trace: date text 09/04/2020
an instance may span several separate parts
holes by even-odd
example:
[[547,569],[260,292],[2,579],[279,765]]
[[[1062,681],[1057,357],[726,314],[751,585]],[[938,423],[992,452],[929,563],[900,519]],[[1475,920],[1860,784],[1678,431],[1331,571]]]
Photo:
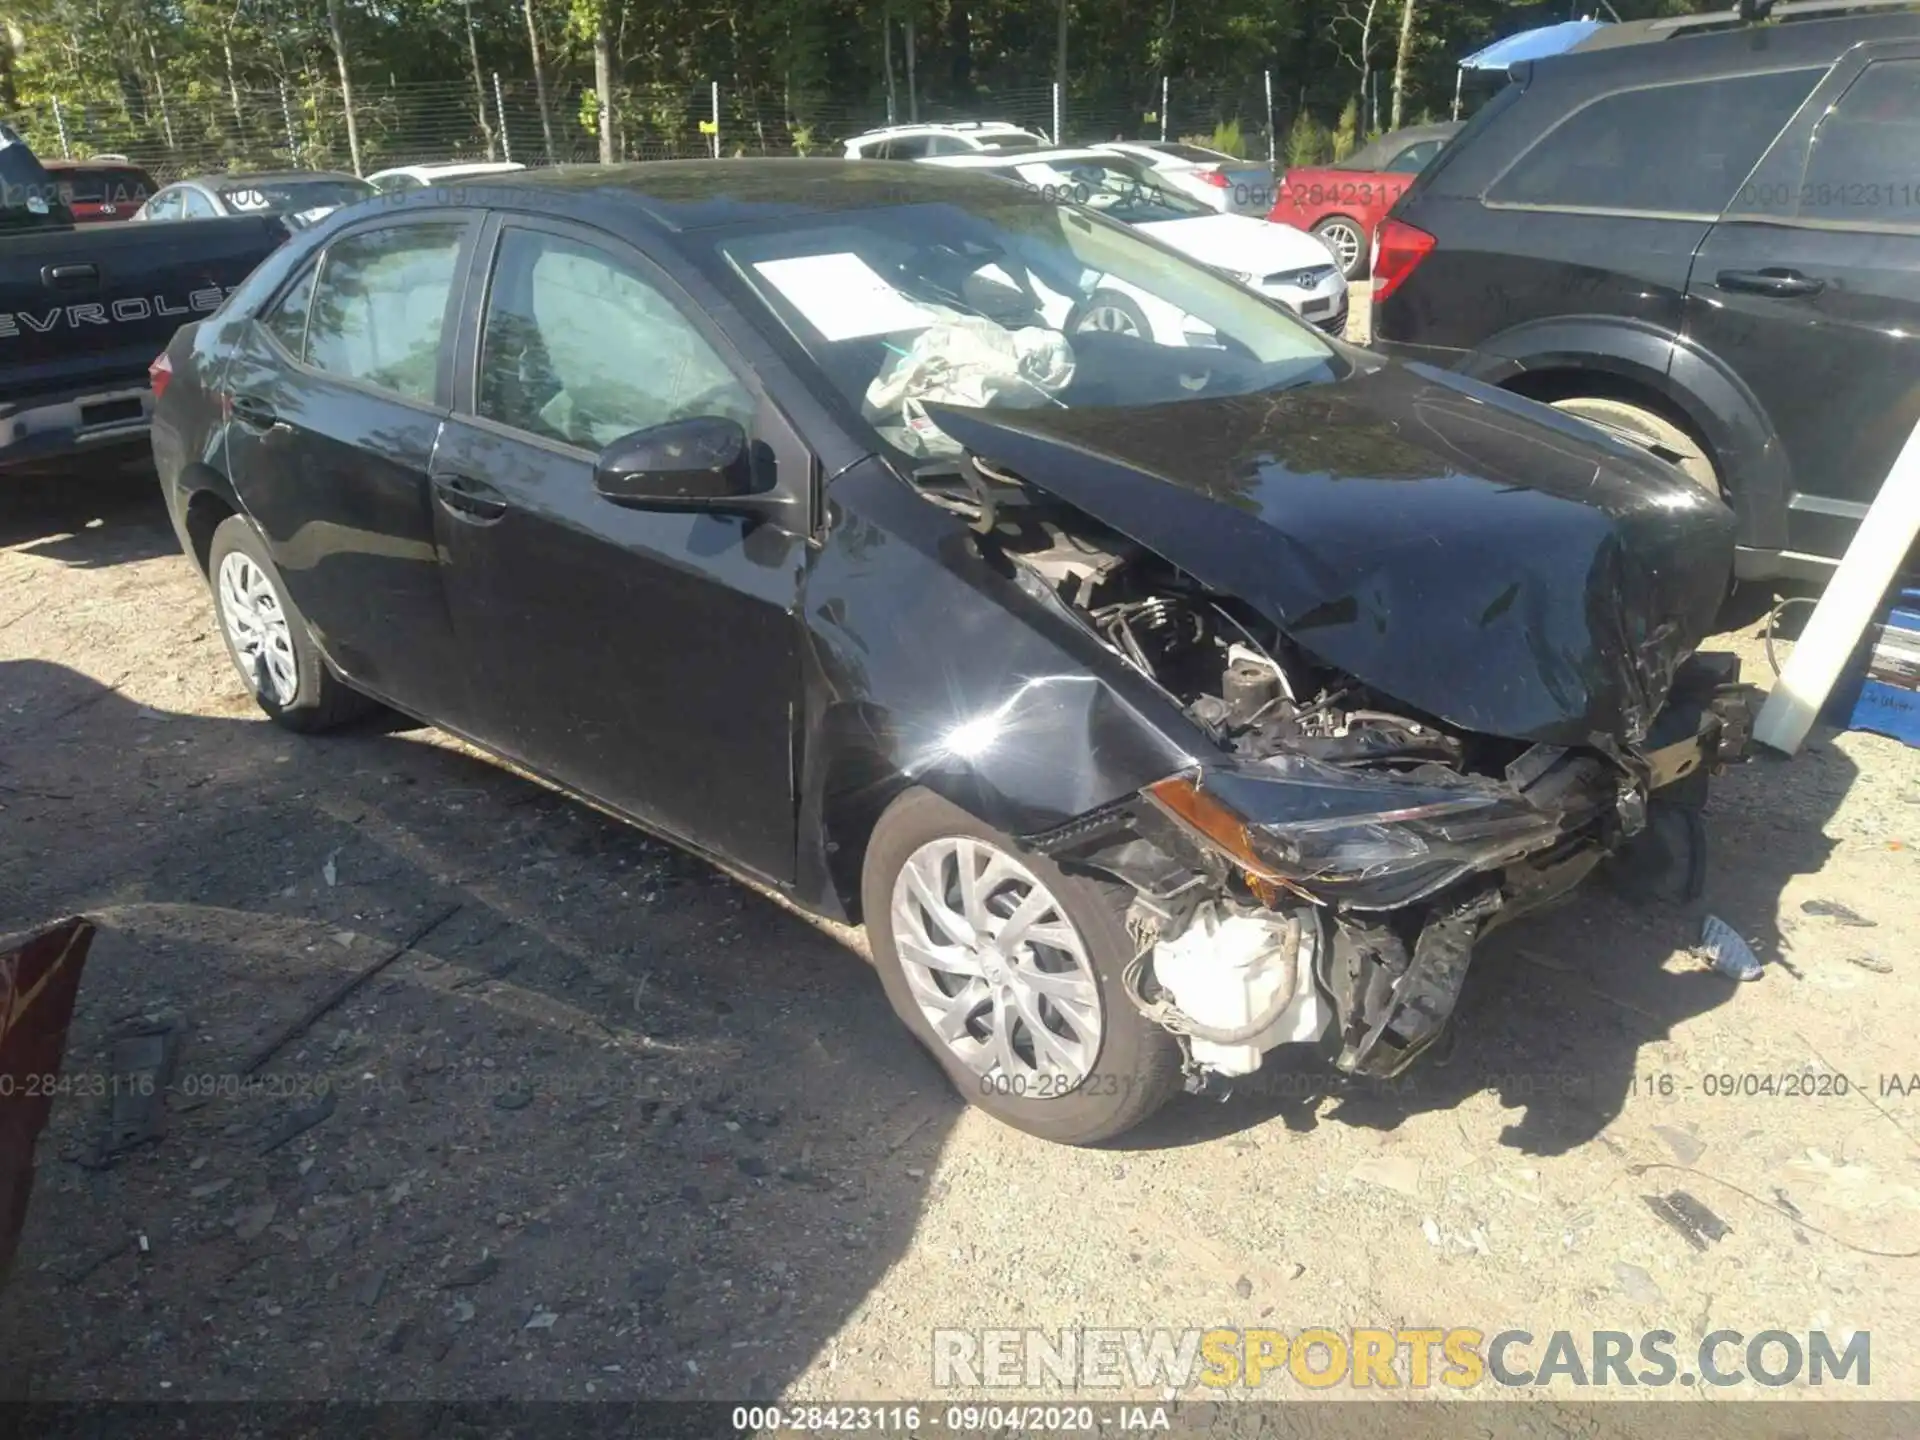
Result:
[[928,1429],[959,1433],[1086,1433],[1104,1429],[1131,1430],[1170,1430],[1169,1412],[1164,1405],[1124,1405],[1098,1408],[1086,1405],[1029,1404],[924,1406],[910,1404],[874,1405],[826,1403],[783,1406],[740,1406],[732,1412],[732,1428],[739,1433],[792,1432],[918,1433]]

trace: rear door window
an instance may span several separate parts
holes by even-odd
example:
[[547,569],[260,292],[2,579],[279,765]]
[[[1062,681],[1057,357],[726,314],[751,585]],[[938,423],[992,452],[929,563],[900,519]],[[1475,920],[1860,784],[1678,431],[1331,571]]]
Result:
[[1495,204],[1708,216],[1717,216],[1825,71],[1811,68],[1641,87],[1608,95],[1583,106],[1549,131],[1489,188],[1486,199]]
[[1920,154],[1920,58],[1878,61],[1868,66],[1817,126],[1797,202],[1797,216],[1808,219],[1909,224],[1920,222],[1920,174],[1913,163]]
[[262,323],[291,356],[299,359],[304,353],[308,318],[316,273],[315,267],[309,266],[301,277],[263,319]]
[[395,225],[350,235],[333,244],[323,260],[307,326],[304,359],[315,368],[377,387],[417,403],[433,402],[448,305],[466,226],[463,222]]
[[1430,140],[1417,143],[1405,149],[1386,166],[1387,173],[1418,173],[1437,155],[1444,144],[1443,140]]

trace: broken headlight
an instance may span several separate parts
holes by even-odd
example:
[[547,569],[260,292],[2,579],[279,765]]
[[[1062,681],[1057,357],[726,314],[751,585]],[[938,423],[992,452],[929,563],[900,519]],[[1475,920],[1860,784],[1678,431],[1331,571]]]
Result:
[[1146,796],[1186,830],[1224,854],[1256,881],[1284,886],[1364,910],[1390,910],[1417,901],[1476,871],[1489,871],[1555,843],[1562,831],[1561,818],[1484,786],[1408,780],[1352,772],[1298,757],[1274,757],[1253,770],[1205,770],[1173,777],[1147,788]]

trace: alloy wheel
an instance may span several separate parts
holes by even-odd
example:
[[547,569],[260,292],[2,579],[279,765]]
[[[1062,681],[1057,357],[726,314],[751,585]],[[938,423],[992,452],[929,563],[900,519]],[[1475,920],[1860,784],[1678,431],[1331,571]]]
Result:
[[246,554],[235,550],[226,555],[220,567],[216,589],[219,612],[242,675],[259,692],[283,708],[292,705],[299,687],[290,623],[278,595],[263,569]]
[[1140,328],[1133,317],[1117,306],[1109,304],[1096,304],[1083,315],[1076,329],[1081,332],[1104,332],[1143,338]]
[[1100,995],[1084,941],[1057,898],[1019,861],[989,841],[959,835],[930,841],[911,854],[894,880],[889,918],[896,951],[912,997],[939,1042],[977,1074],[1017,1094],[1044,1097],[1063,1095],[1088,1077],[1099,1055],[1103,1021]]
[[1348,222],[1336,220],[1324,223],[1315,232],[1331,250],[1343,274],[1351,275],[1360,258],[1362,249],[1362,241],[1358,230]]

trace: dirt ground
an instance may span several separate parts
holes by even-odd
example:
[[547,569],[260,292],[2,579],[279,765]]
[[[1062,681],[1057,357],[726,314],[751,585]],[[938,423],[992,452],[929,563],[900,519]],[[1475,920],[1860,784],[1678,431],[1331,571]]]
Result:
[[[890,1017],[875,978],[846,938],[426,731],[375,727],[303,740],[260,719],[224,658],[203,584],[176,552],[151,482],[75,479],[0,495],[0,933],[85,911],[100,921],[20,1259],[0,1305],[0,1352],[35,1397],[60,1398],[927,1398],[935,1328],[1228,1325],[1674,1330],[1686,1343],[1711,1329],[1873,1331],[1871,1397],[1919,1399],[1920,1098],[1882,1091],[1917,1069],[1911,1006],[1920,958],[1920,753],[1868,735],[1822,733],[1796,761],[1756,760],[1718,781],[1708,900],[1768,961],[1763,980],[1740,986],[1690,958],[1701,912],[1633,907],[1598,891],[1489,941],[1471,973],[1451,1053],[1394,1087],[1338,1092],[1311,1066],[1274,1072],[1259,1095],[1176,1102],[1143,1132],[1103,1151],[1051,1148],[966,1109]],[[138,1022],[177,1023],[182,1044],[162,1139],[103,1168],[97,1158],[110,1034]],[[413,947],[248,1080],[245,1060],[343,978],[419,935]],[[1698,1249],[1644,1199],[1685,1190],[1730,1228]],[[1736,1094],[1746,1075],[1847,1076],[1848,1094]],[[1729,640],[1764,675],[1750,618]],[[1772,1395],[1751,1381],[1720,1396]]]

